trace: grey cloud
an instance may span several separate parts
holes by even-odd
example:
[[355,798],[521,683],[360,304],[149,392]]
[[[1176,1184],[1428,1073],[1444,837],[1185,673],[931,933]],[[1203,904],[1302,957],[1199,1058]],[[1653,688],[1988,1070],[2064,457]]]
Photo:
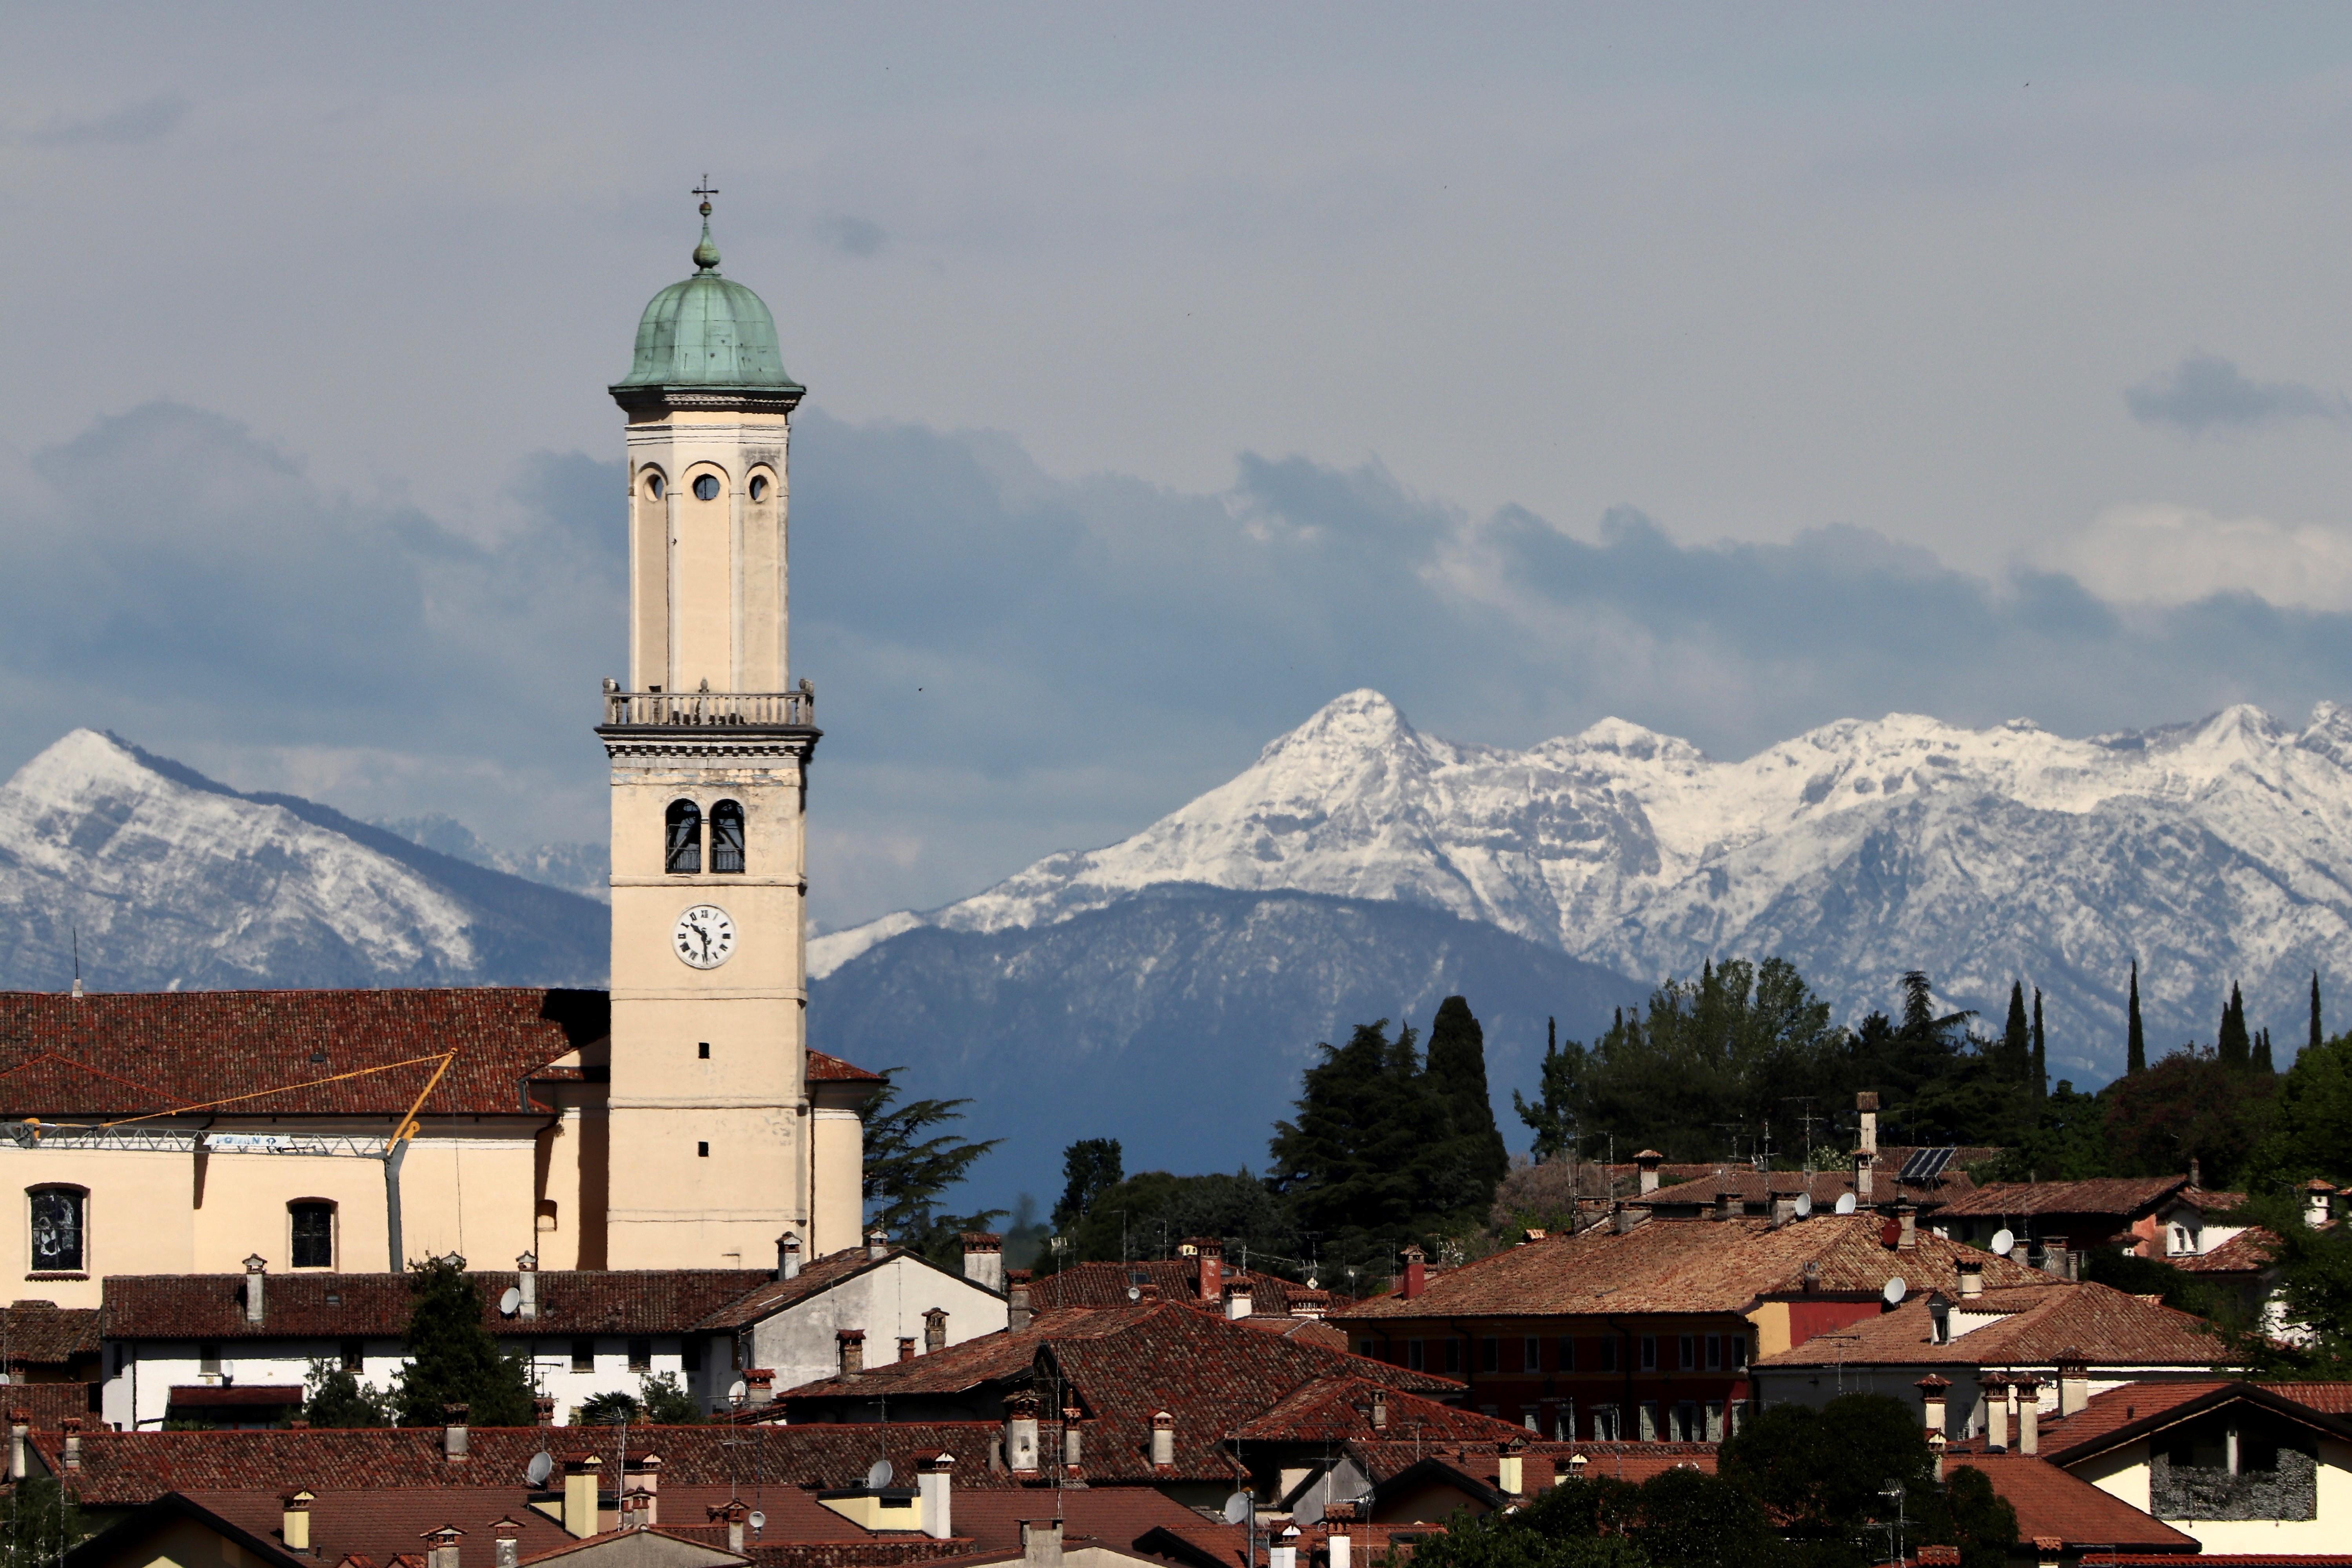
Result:
[[2193,353],[2170,370],[2126,391],[2126,401],[2134,416],[2144,423],[2170,426],[2191,433],[2259,427],[2310,417],[2339,423],[2352,417],[2352,403],[2342,395],[2292,382],[2257,383],[2248,378],[2228,359]]
[[877,254],[885,247],[889,237],[881,226],[866,218],[846,214],[830,216],[817,222],[816,232],[822,242],[845,254],[860,258],[868,258]]
[[55,116],[25,136],[26,142],[39,146],[66,146],[93,144],[131,144],[156,141],[180,126],[191,109],[184,99],[168,95],[140,100],[95,117]]

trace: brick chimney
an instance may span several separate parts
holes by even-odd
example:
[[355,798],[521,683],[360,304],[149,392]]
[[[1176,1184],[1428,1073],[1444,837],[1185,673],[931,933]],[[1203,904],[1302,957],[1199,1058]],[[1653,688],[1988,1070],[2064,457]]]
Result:
[[1735,1216],[1735,1195],[1730,1188],[1719,1185],[1717,1194],[1713,1217],[1718,1221],[1727,1221]]
[[519,1302],[517,1311],[518,1319],[526,1321],[536,1320],[538,1316],[537,1283],[538,1259],[534,1251],[528,1251],[517,1257]]
[[727,1503],[706,1506],[708,1522],[713,1526],[724,1523],[727,1529],[728,1550],[740,1555],[744,1553],[746,1523],[750,1510],[749,1506],[739,1498],[731,1498]]
[[898,1360],[902,1363],[916,1359],[918,1353],[918,1340],[912,1336],[900,1336],[898,1340]]
[[557,1401],[551,1396],[541,1395],[534,1397],[533,1404],[535,1425],[541,1427],[549,1427],[553,1426],[553,1415]]
[[583,1539],[598,1532],[598,1481],[603,1461],[593,1454],[572,1454],[564,1458],[562,1525],[568,1535]]
[[1638,1174],[1638,1193],[1646,1195],[1655,1192],[1661,1184],[1660,1167],[1664,1160],[1664,1154],[1653,1149],[1644,1149],[1634,1155]]
[[465,1461],[468,1453],[468,1406],[462,1404],[445,1404],[444,1453],[446,1460],[452,1463]]
[[289,1551],[307,1554],[310,1550],[310,1510],[315,1495],[305,1489],[281,1495],[281,1542]]
[[944,1349],[948,1343],[948,1328],[949,1313],[943,1309],[934,1308],[924,1311],[924,1349],[926,1353]]
[[802,1245],[797,1236],[788,1231],[779,1237],[777,1243],[778,1259],[774,1278],[780,1281],[791,1280],[798,1277],[801,1268]]
[[2063,1417],[2077,1414],[2086,1406],[2089,1399],[2087,1358],[2080,1349],[2071,1346],[2060,1351],[2054,1359],[2058,1385],[2058,1415]]
[[1372,1392],[1370,1404],[1370,1423],[1375,1432],[1385,1433],[1389,1425],[1389,1409],[1387,1390],[1376,1387]]
[[496,1568],[518,1568],[520,1558],[520,1531],[522,1526],[510,1517],[501,1517],[492,1524]]
[[862,1373],[864,1366],[864,1330],[845,1329],[836,1332],[838,1366],[838,1374],[847,1376]]
[[1981,1295],[1983,1289],[1983,1262],[1979,1259],[1962,1258],[1956,1263],[1959,1297],[1965,1301]]
[[1318,1289],[1309,1289],[1289,1291],[1289,1300],[1292,1316],[1302,1319],[1320,1320],[1328,1315],[1330,1299],[1328,1293]]
[[641,1492],[645,1499],[642,1510],[642,1522],[645,1527],[657,1528],[659,1523],[659,1495],[661,1476],[664,1461],[658,1454],[650,1452],[639,1457],[631,1457],[625,1461],[625,1469],[633,1491]]
[[1978,1382],[1986,1413],[1986,1443],[1989,1450],[2005,1452],[2009,1445],[2008,1398],[2007,1377],[1997,1372],[1980,1373]]
[[454,1525],[446,1525],[421,1533],[420,1538],[427,1543],[425,1557],[426,1568],[460,1568],[459,1542],[464,1532]]
[[2038,1415],[2039,1393],[2042,1379],[2029,1373],[2012,1376],[2011,1383],[2019,1405],[2017,1453],[2028,1456],[2038,1454]]
[[1186,1239],[1180,1253],[1193,1256],[1196,1267],[1196,1299],[1204,1304],[1216,1305],[1223,1300],[1223,1241],[1218,1238],[1198,1237]]
[[244,1320],[247,1325],[259,1325],[265,1321],[265,1299],[266,1260],[257,1254],[247,1257],[243,1262],[246,1270]]
[[866,1255],[869,1260],[879,1260],[887,1257],[889,1249],[889,1240],[887,1231],[878,1226],[866,1231],[865,1238]]
[[1252,1315],[1254,1295],[1253,1287],[1245,1281],[1237,1281],[1224,1287],[1224,1315],[1229,1320],[1244,1319]]
[[1906,1202],[1897,1205],[1897,1218],[1899,1226],[1897,1245],[1898,1250],[1911,1250],[1916,1247],[1916,1206]]
[[773,1369],[755,1368],[746,1370],[744,1375],[747,1390],[747,1401],[751,1405],[761,1406],[772,1404],[774,1397],[773,1384],[775,1374]]
[[1914,1383],[1921,1394],[1924,1430],[1930,1439],[1945,1434],[1947,1429],[1947,1392],[1950,1385],[1949,1381],[1933,1373]]
[[1151,1462],[1155,1468],[1171,1468],[1174,1464],[1174,1415],[1166,1410],[1159,1410],[1152,1415],[1150,1446]]
[[1857,1205],[1867,1205],[1874,1201],[1873,1172],[1875,1161],[1874,1148],[1858,1149],[1853,1155],[1854,1164],[1853,1184]]
[[1015,1394],[1006,1401],[1003,1439],[1008,1467],[1015,1475],[1034,1474],[1041,1468],[1040,1442],[1041,1400],[1034,1394]]
[[1859,1151],[1874,1157],[1878,1149],[1878,1130],[1877,1121],[1881,1098],[1876,1091],[1859,1091],[1856,1097]]
[[971,1232],[961,1235],[962,1272],[965,1279],[986,1289],[1000,1291],[1004,1288],[1002,1234]]
[[77,1473],[81,1468],[83,1418],[79,1416],[65,1416],[60,1419],[60,1428],[63,1435],[62,1461],[65,1470]]
[[953,1455],[935,1450],[916,1455],[921,1518],[920,1527],[929,1538],[943,1540],[952,1537],[951,1505]]
[[1008,1291],[1008,1330],[1015,1331],[1025,1330],[1030,1324],[1032,1317],[1030,1290],[1025,1283],[1013,1285]]

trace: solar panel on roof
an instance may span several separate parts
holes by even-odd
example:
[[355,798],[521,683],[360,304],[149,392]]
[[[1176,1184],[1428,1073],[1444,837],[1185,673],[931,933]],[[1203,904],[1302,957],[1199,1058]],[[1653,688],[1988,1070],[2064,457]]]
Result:
[[1937,1178],[1956,1155],[1957,1147],[1917,1148],[1907,1158],[1897,1177],[1898,1182],[1926,1182]]

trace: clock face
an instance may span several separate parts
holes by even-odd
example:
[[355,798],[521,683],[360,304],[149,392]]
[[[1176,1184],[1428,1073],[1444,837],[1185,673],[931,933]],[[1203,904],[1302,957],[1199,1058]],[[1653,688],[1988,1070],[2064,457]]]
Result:
[[680,959],[693,968],[708,970],[724,963],[732,953],[737,937],[730,915],[716,906],[704,904],[688,908],[678,918],[673,932],[674,948]]

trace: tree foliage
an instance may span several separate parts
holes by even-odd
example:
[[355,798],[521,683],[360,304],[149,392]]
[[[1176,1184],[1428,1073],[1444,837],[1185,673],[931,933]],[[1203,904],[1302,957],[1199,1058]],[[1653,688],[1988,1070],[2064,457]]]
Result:
[[1050,1268],[1080,1261],[1126,1261],[1166,1258],[1189,1237],[1218,1238],[1234,1255],[1247,1247],[1262,1258],[1293,1252],[1289,1217],[1264,1183],[1245,1171],[1181,1177],[1167,1172],[1141,1172],[1094,1194],[1089,1214],[1064,1235],[1061,1255],[1041,1257],[1039,1265]]
[[402,1369],[392,1398],[404,1426],[440,1426],[450,1405],[467,1406],[470,1424],[487,1426],[523,1426],[535,1423],[534,1391],[522,1360],[504,1353],[482,1324],[483,1305],[476,1284],[455,1259],[429,1258],[412,1265],[410,1281],[413,1301],[404,1342],[410,1362]]
[[2169,1053],[2151,1068],[2107,1086],[2105,1123],[2111,1175],[2177,1174],[2197,1161],[2206,1185],[2223,1188],[2245,1172],[2267,1126],[2278,1080],[2222,1059],[2218,1053],[2186,1047]]
[[908,1248],[944,1267],[954,1267],[961,1256],[960,1236],[966,1231],[984,1231],[1007,1211],[987,1210],[961,1215],[946,1212],[940,1205],[945,1194],[965,1179],[973,1163],[1001,1142],[1001,1139],[974,1142],[940,1128],[961,1118],[969,1099],[900,1100],[899,1067],[884,1070],[885,1087],[870,1102],[865,1114],[863,1184],[869,1223],[878,1226]]
[[311,1360],[305,1378],[306,1394],[301,1415],[310,1426],[321,1428],[383,1427],[393,1424],[394,1406],[392,1396],[363,1381],[358,1374],[324,1357]]
[[2305,1047],[2277,1084],[2270,1122],[2257,1149],[2249,1179],[2260,1189],[2275,1191],[2317,1176],[2339,1184],[2352,1178],[2352,1037],[2341,1036]]
[[8,1497],[0,1500],[0,1568],[42,1568],[60,1562],[67,1552],[91,1533],[71,1492],[54,1477],[36,1470],[10,1489]]
[[1056,1231],[1067,1233],[1093,1209],[1100,1194],[1124,1180],[1122,1148],[1118,1139],[1098,1138],[1077,1141],[1065,1147],[1064,1163],[1066,1184],[1061,1199],[1055,1205],[1052,1219]]

